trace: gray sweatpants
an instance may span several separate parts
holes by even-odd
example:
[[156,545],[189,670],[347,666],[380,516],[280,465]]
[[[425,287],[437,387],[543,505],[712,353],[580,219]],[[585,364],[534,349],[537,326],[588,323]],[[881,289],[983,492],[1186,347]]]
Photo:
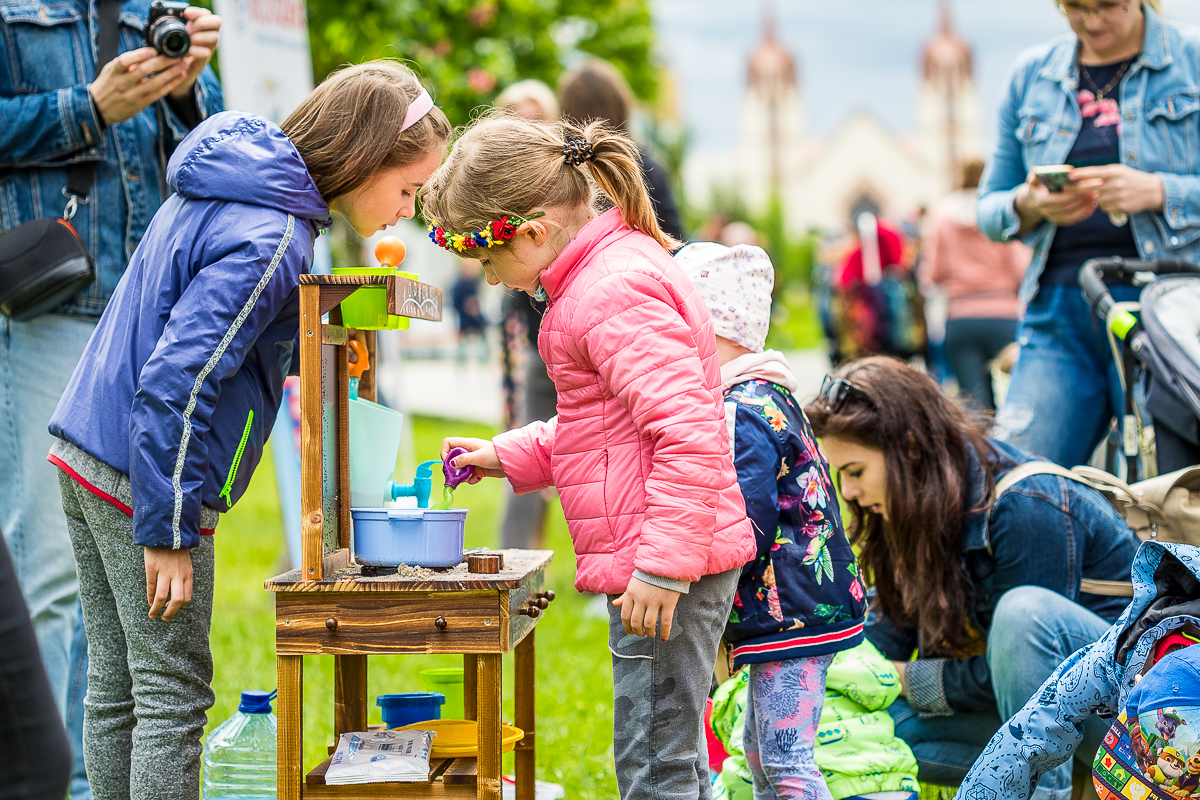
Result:
[[678,599],[669,641],[625,634],[619,610],[609,597],[610,625],[609,645],[613,658],[614,684],[614,755],[621,800],[711,800],[711,789],[703,720],[722,633],[729,615],[741,568],[702,578]]
[[210,686],[213,670],[209,641],[214,581],[214,550],[211,536],[201,536],[201,544],[190,551],[194,575],[192,600],[169,622],[149,619],[143,548],[133,542],[132,518],[59,471],[59,484],[78,569],[89,656],[88,688],[84,704],[84,754],[95,800],[194,800],[198,799],[202,732],[215,697]]

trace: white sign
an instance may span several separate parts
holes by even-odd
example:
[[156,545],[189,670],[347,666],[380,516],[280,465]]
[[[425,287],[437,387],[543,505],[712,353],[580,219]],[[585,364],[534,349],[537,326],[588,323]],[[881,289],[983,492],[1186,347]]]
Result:
[[222,17],[219,52],[225,108],[254,112],[280,124],[313,89],[313,77],[304,0],[214,0],[215,12]]

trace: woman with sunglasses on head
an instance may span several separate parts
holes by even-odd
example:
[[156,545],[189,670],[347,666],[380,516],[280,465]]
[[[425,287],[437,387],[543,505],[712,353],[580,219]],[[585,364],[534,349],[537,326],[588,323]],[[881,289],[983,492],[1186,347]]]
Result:
[[[1055,475],[1036,475],[1020,481],[996,500],[995,485],[1014,467],[1035,457],[1010,445],[989,439],[927,375],[895,359],[876,357],[849,362],[825,381],[820,395],[804,409],[834,471],[850,511],[847,531],[875,588],[865,636],[896,664],[905,694],[889,708],[899,736],[909,744],[918,760],[920,781],[942,785],[958,785],[1002,721],[1024,705],[1063,660],[1075,650],[1096,640],[1125,607],[1126,599],[1081,593],[1081,578],[1127,581],[1138,543],[1131,529],[1096,490]],[[1072,768],[1067,764],[1043,776],[1031,800],[1070,800]],[[1097,722],[1088,732],[1080,754],[1094,753],[1107,726]]]
[[[1025,53],[1018,61],[1001,105],[997,149],[981,184],[977,215],[982,232],[995,241],[1025,240],[1035,251],[1019,295],[1028,308],[1017,332],[1022,352],[1005,402],[996,419],[996,437],[1067,466],[1085,463],[1122,407],[1119,382],[1105,333],[1078,289],[1078,273],[1085,260],[1098,257],[1200,260],[1200,58],[1200,32],[1164,21],[1160,0],[1062,0],[1057,4],[1072,32]],[[1061,191],[1052,191],[1033,173],[1037,166],[1072,165]],[[1111,288],[1116,301],[1136,300],[1138,288],[1118,285]]]

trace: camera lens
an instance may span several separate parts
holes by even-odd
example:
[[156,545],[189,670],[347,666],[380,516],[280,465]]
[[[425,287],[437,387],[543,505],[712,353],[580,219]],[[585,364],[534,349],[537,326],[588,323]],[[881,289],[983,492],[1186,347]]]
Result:
[[190,50],[191,40],[185,24],[177,18],[168,16],[159,20],[154,23],[151,42],[153,47],[162,55],[171,58],[181,58]]

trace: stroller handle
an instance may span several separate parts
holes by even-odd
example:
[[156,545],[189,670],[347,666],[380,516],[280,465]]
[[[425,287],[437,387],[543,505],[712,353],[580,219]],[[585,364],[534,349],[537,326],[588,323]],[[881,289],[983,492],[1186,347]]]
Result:
[[1091,259],[1084,263],[1080,271],[1078,281],[1087,300],[1101,318],[1107,319],[1114,302],[1105,280],[1128,280],[1138,273],[1152,273],[1158,275],[1165,275],[1187,273],[1200,273],[1200,266],[1175,258],[1145,261],[1139,260],[1128,260],[1118,257]]

